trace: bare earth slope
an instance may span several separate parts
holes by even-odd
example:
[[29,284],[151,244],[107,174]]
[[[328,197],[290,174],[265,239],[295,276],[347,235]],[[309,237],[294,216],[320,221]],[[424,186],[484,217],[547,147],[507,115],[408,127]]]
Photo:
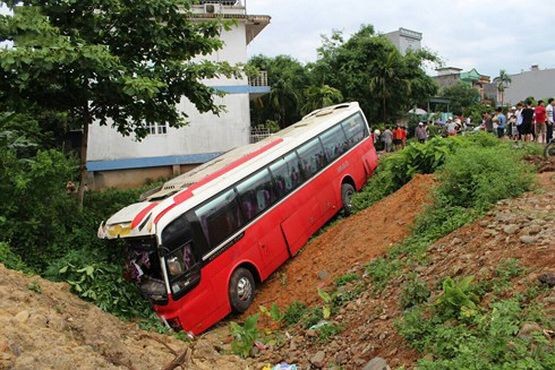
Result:
[[257,311],[259,305],[269,305],[275,303],[282,307],[288,305],[294,301],[301,301],[311,305],[319,300],[317,289],[332,283],[334,278],[343,274],[358,264],[364,264],[388,250],[393,244],[402,240],[410,233],[410,228],[416,216],[428,202],[430,189],[435,183],[432,175],[417,175],[414,179],[398,191],[371,206],[367,209],[333,225],[320,235],[309,242],[299,254],[292,259],[261,287],[252,306],[247,315]]
[[0,263],[0,369],[140,369],[162,369],[174,359],[175,355],[159,341],[166,343],[178,354],[191,345],[192,357],[186,365],[186,369],[246,368],[243,362],[235,356],[219,356],[212,346],[199,342],[190,345],[174,338],[140,330],[135,324],[126,323],[73,295],[66,284],[49,282],[38,277],[26,276],[19,272],[7,269]]

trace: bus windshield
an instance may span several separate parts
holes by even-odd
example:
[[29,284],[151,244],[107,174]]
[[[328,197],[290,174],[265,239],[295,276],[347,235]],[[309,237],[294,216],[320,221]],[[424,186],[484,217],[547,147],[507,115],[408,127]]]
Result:
[[135,283],[139,288],[141,292],[145,297],[154,302],[164,302],[167,298],[167,294],[156,243],[154,238],[142,238],[140,239],[131,239],[125,240],[126,261],[125,266],[125,275],[127,279]]

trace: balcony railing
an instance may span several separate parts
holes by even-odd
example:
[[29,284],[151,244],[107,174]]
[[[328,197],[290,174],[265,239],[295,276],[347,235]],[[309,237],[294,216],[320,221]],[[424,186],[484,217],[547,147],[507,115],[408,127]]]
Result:
[[271,136],[271,132],[268,128],[262,127],[251,127],[250,130],[250,144],[255,143],[264,139],[270,136]]
[[248,80],[250,86],[269,86],[268,84],[267,71],[260,71],[258,75],[253,77],[249,77]]

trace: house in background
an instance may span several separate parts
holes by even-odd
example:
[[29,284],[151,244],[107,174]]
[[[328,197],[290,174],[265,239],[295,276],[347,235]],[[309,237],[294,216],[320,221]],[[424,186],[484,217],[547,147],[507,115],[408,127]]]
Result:
[[462,82],[473,87],[479,91],[481,99],[482,100],[486,99],[485,89],[487,85],[491,83],[490,76],[480,74],[475,68],[472,69],[464,73],[461,68],[451,67],[436,68],[438,74],[432,78],[437,82],[440,89],[455,85],[460,82]]
[[[519,73],[510,75],[511,81],[505,89],[504,92],[504,104],[515,105],[519,102],[522,101],[531,96],[537,100],[546,98],[555,97],[555,68],[547,69],[540,69],[538,65],[532,65],[529,71],[523,71]],[[496,91],[497,97],[497,101],[501,102],[500,92]],[[496,79],[494,79],[494,86],[496,83]]]
[[460,81],[460,77],[462,70],[461,68],[451,67],[436,68],[438,75],[433,77],[440,89],[448,87],[455,85]]
[[460,77],[461,81],[468,84],[473,87],[479,91],[481,100],[484,100],[485,96],[484,91],[484,87],[492,82],[490,76],[480,74],[475,68],[474,68],[469,71],[465,72],[461,72]]
[[392,42],[402,55],[405,55],[409,49],[417,51],[421,49],[422,33],[403,28],[399,28],[398,30],[384,34],[384,36]]
[[[193,104],[183,97],[177,109],[188,114],[188,126],[177,129],[168,127],[164,122],[157,123],[149,127],[149,135],[139,143],[131,137],[124,137],[111,127],[95,124],[90,127],[87,157],[87,169],[89,173],[89,184],[90,188],[121,187],[131,187],[143,184],[149,179],[165,178],[177,175],[218,156],[222,153],[238,146],[248,144],[250,135],[250,101],[259,96],[270,92],[264,72],[255,80],[227,78],[211,79],[203,83],[225,93],[224,97],[215,97],[215,104],[226,106],[226,111],[218,116],[211,113],[199,113]],[[227,1],[202,1],[192,7],[193,17],[199,21],[220,17],[234,20],[235,24],[232,29],[222,31],[221,37],[225,44],[223,48],[203,59],[215,61],[226,61],[234,64],[247,62],[247,45],[270,23],[270,17],[265,15],[248,15],[244,1]]]

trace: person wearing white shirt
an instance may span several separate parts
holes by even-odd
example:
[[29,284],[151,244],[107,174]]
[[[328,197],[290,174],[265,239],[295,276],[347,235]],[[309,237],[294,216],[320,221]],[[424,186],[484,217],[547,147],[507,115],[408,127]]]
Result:
[[548,100],[548,104],[546,108],[547,118],[547,123],[546,142],[549,142],[552,138],[553,140],[553,131],[555,120],[555,101],[552,97]]

